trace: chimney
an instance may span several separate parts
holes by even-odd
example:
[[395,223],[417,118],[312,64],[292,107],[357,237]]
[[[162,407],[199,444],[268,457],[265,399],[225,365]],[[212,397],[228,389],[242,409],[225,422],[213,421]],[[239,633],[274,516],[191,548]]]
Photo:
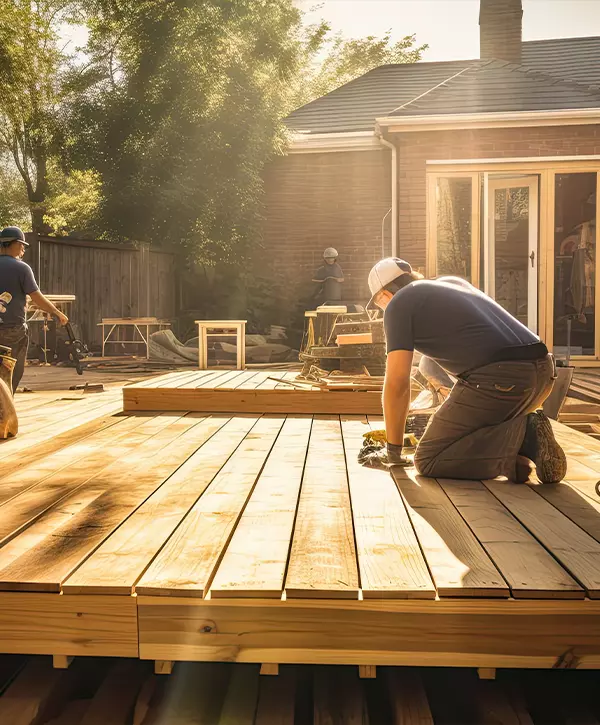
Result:
[[522,0],[480,0],[480,58],[486,60],[494,58],[517,64],[521,63],[522,41],[522,19],[523,13]]

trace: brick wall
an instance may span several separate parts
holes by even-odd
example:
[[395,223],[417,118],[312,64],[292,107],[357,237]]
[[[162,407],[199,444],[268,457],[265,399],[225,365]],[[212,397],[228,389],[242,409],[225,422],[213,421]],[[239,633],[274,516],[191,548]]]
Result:
[[435,160],[553,156],[568,156],[600,154],[600,126],[572,126],[516,129],[491,129],[397,134],[396,140],[399,150],[399,254],[417,267],[425,266],[426,246],[426,160]]
[[[311,289],[310,281],[316,268],[322,264],[322,255],[325,248],[334,246],[340,254],[339,260],[345,275],[344,298],[349,301],[366,302],[368,296],[367,276],[371,266],[381,257],[381,231],[382,219],[391,207],[391,173],[390,151],[370,151],[305,154],[293,154],[272,163],[266,171],[266,198],[264,243],[269,256],[276,259],[275,272],[286,279],[295,288]],[[389,216],[385,228],[386,254],[390,253],[390,220]]]

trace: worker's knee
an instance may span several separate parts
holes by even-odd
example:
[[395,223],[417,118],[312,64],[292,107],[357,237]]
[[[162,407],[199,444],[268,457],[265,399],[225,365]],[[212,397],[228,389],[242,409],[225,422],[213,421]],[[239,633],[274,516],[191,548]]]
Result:
[[417,473],[424,476],[432,476],[432,471],[435,465],[435,457],[426,454],[419,446],[415,451],[414,464]]

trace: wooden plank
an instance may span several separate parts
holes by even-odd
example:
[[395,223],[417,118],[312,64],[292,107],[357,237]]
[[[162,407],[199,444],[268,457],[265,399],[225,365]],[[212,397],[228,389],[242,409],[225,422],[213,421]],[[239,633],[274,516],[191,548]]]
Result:
[[599,601],[450,598],[438,600],[366,600],[362,602],[329,599],[257,600],[195,600],[190,598],[150,597],[137,597],[139,620],[140,656],[144,659],[163,659],[246,662],[259,662],[360,665],[368,662],[379,665],[516,668],[521,667],[551,668],[566,661],[575,651],[578,668],[599,668],[600,661]]
[[[52,474],[78,462],[99,445],[104,445],[107,436],[112,437],[121,426],[130,426],[135,424],[126,422],[135,418],[112,416],[94,422],[86,426],[87,432],[80,438],[67,443],[64,447],[46,455],[42,455],[35,461],[26,461],[19,466],[16,462],[11,466],[7,466],[8,474],[0,476],[0,506],[30,486],[41,482]],[[147,415],[138,420],[149,419]],[[3,464],[2,468],[3,474],[5,469]]]
[[[255,417],[231,419],[224,417],[218,419],[218,428],[207,429],[202,439],[196,434],[197,450],[172,476],[135,511],[63,585],[64,594],[84,593],[130,594],[136,582],[191,508],[242,441],[256,421]],[[151,528],[152,536],[147,535]]]
[[[153,434],[151,430],[143,430],[145,424],[155,421],[156,417],[127,419],[119,428],[119,434],[114,436],[112,447],[107,446],[112,429],[103,432],[100,447],[91,453],[83,465],[76,465],[46,477],[42,476],[39,485],[31,484],[35,481],[36,467],[33,471],[33,478],[29,477],[28,468],[24,472],[23,478],[16,474],[16,480],[6,487],[6,494],[11,497],[0,509],[0,543],[5,543],[19,534],[57,503],[71,495],[112,464],[120,459]],[[165,426],[168,422],[168,418],[159,418]],[[24,489],[19,493],[19,486]]]
[[501,684],[495,681],[487,679],[479,681],[471,690],[476,712],[478,718],[477,722],[483,725],[520,725],[533,724],[529,715],[524,708],[520,710],[514,707],[510,697],[506,694]]
[[553,555],[586,590],[590,598],[600,598],[600,543],[586,533],[558,510],[529,487],[500,481],[484,481],[486,486],[511,512]]
[[333,668],[317,667],[314,671],[314,682],[313,686],[314,700],[314,725],[333,725],[337,723],[343,723],[349,725],[368,725],[367,706],[362,683],[358,678],[355,670],[344,668]]
[[580,486],[574,485],[567,481],[554,485],[532,484],[533,489],[596,540],[600,542],[600,500],[595,493],[593,484],[589,483],[589,496],[585,495],[581,490]]
[[315,417],[309,445],[285,585],[287,597],[311,597],[358,598],[359,581],[344,448],[339,417]]
[[233,391],[224,389],[196,388],[193,392],[183,389],[157,389],[123,388],[124,408],[126,412],[146,410],[189,410],[211,412],[297,414],[356,414],[360,415],[381,414],[381,396],[376,392],[331,391],[287,389],[273,390],[267,389],[267,383],[272,382],[274,387],[278,384],[273,381],[266,381],[254,390],[237,389]]
[[171,660],[156,660],[154,666],[154,673],[157,675],[171,675],[173,671],[174,666],[174,662]]
[[257,665],[235,665],[233,670],[221,713],[217,725],[254,725],[258,698],[259,682],[259,671]]
[[403,469],[396,467],[392,473],[405,502],[418,539],[440,597],[450,596],[473,597],[509,597],[509,589],[494,565],[475,536],[440,486],[437,481],[417,475],[413,468]]
[[148,668],[145,663],[129,660],[122,660],[115,663],[95,694],[79,725],[129,725],[131,713],[135,705],[138,694],[148,673]]
[[238,384],[244,381],[247,375],[246,371],[237,370],[229,372],[224,376],[218,380],[217,384],[213,386],[215,389],[232,390],[236,389]]
[[138,594],[176,594],[201,597],[206,595],[215,572],[245,505],[283,424],[283,417],[266,417],[260,419],[195,504],[135,587]]
[[[27,435],[20,435],[15,438],[0,442],[0,457],[3,475],[7,472],[6,465],[13,465],[15,461],[19,461],[23,466],[25,460],[35,460],[41,454],[41,450],[50,451],[58,449],[64,441],[64,436],[62,441],[56,439],[61,435],[70,432],[77,438],[82,434],[79,429],[95,419],[113,415],[121,411],[121,403],[117,400],[112,400],[97,407],[90,408],[76,416],[72,416],[65,420],[47,425],[41,425],[39,430],[33,431]],[[50,444],[42,448],[39,444],[46,444],[50,440]]]
[[296,679],[296,671],[290,667],[284,667],[277,678],[268,677],[261,679],[255,725],[294,725],[295,719]]
[[312,423],[312,418],[288,417],[260,476],[251,498],[238,524],[211,586],[211,597],[280,597],[283,590],[285,573]]
[[208,427],[209,436],[220,424],[210,419],[206,421],[187,416],[183,418],[175,418],[171,424],[142,442],[126,457],[113,463],[93,478],[63,502],[60,508],[50,510],[35,523],[0,550],[0,588],[12,590],[59,591],[61,582],[134,510],[196,449],[204,427]]
[[586,595],[583,590],[545,549],[479,481],[457,481],[440,479],[439,483],[509,584],[513,597],[541,597],[582,598]]
[[346,457],[361,584],[364,597],[402,597],[435,598],[436,592],[403,501],[392,478],[378,471],[361,466],[356,459],[363,442],[363,434],[371,429],[366,419],[342,418],[342,431]]
[[68,669],[72,663],[74,658],[69,656],[63,655],[53,655],[53,667],[56,669]]
[[8,653],[82,656],[119,657],[138,657],[138,636],[136,603],[133,597],[61,597],[51,594],[0,592],[0,651]]
[[479,679],[484,680],[496,680],[496,668],[485,668],[481,667],[483,668],[478,668],[477,672]]
[[359,665],[359,679],[376,679],[377,675],[377,667],[374,665]]
[[393,717],[392,725],[435,725],[431,712],[426,691],[419,671],[412,669],[385,668],[385,682]]
[[279,665],[275,663],[263,663],[260,668],[260,676],[279,676]]
[[342,334],[337,335],[336,342],[338,346],[359,344],[364,345],[369,345],[373,343],[372,335],[369,331],[368,333]]

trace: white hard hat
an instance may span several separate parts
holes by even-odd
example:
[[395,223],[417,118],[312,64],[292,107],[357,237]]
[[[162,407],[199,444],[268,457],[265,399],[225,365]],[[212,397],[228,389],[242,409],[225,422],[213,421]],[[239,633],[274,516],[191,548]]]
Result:
[[399,258],[391,257],[379,261],[372,269],[369,274],[368,282],[372,297],[368,304],[371,304],[375,295],[385,288],[389,284],[403,275],[412,273],[412,266],[407,262]]
[[336,258],[339,256],[337,250],[334,248],[328,248],[324,251],[323,256],[324,259],[331,258]]

